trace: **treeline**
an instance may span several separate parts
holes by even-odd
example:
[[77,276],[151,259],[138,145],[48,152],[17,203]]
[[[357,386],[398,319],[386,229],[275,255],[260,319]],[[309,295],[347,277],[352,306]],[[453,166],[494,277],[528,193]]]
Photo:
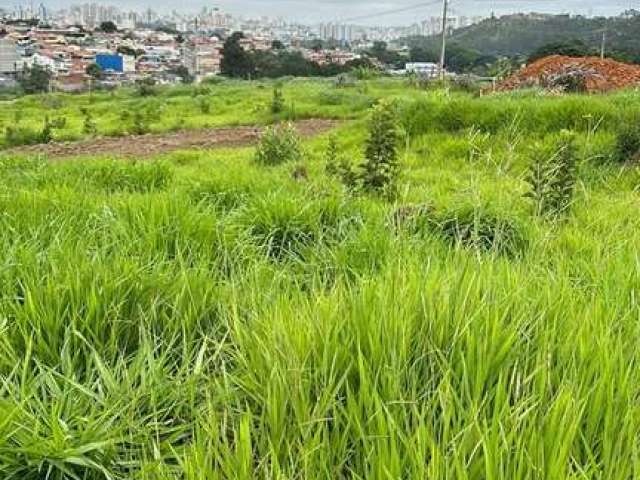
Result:
[[[480,75],[489,75],[496,65],[501,60],[497,56],[483,53],[475,49],[464,47],[454,42],[450,42],[446,51],[445,63],[450,71],[461,73],[474,73]],[[440,61],[440,46],[439,42],[432,38],[415,36],[405,39],[406,43],[410,48],[409,53],[409,60],[412,62],[431,62],[436,63]]]
[[[490,59],[507,57],[528,59],[541,56],[545,53],[564,53],[575,55],[588,55],[599,54],[604,34],[606,34],[606,56],[629,62],[640,63],[640,11],[630,10],[619,16],[607,18],[603,17],[589,18],[583,16],[520,14],[489,18],[475,25],[454,31],[449,38],[450,48],[455,50],[451,54],[451,63],[458,68],[472,68]],[[415,51],[428,51],[432,53],[438,49],[439,41],[438,36],[426,37],[417,36],[402,40]]]
[[324,76],[328,77],[348,72],[358,67],[373,67],[372,61],[366,59],[354,60],[342,65],[331,63],[321,65],[307,59],[299,52],[286,50],[283,45],[275,41],[270,51],[246,51],[239,42],[245,37],[241,32],[236,32],[225,41],[221,66],[222,74],[229,77],[249,79],[254,78],[277,78],[287,76],[297,76],[301,77]]

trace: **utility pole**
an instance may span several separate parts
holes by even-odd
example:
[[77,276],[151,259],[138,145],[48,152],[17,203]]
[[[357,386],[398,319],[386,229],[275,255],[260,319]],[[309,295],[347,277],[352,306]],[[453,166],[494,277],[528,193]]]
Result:
[[605,58],[605,54],[607,37],[607,33],[606,26],[605,28],[602,35],[601,52],[601,59],[603,59]]
[[448,0],[443,0],[443,7],[442,30],[442,39],[441,52],[440,63],[439,67],[441,79],[444,83],[446,77],[445,72],[446,48],[446,40],[448,21]]

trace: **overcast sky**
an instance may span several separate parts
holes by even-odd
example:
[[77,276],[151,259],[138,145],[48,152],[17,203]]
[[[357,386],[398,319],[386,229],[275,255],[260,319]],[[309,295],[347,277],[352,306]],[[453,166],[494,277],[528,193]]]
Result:
[[[178,2],[174,0],[102,0],[100,3],[122,7],[142,9],[150,6],[155,9],[168,11],[174,8],[183,11],[195,11],[204,6],[217,6],[230,13],[251,16],[261,15],[280,16],[311,23],[327,20],[348,19],[417,5],[431,3],[420,8],[358,21],[357,23],[381,25],[391,24],[396,25],[412,23],[418,19],[438,14],[441,7],[441,0],[245,0],[182,0]],[[554,13],[578,13],[590,15],[614,15],[631,8],[640,9],[640,0],[456,0],[450,0],[453,14],[476,15],[489,15],[493,10],[497,14],[513,13],[519,11],[530,11]],[[45,5],[51,8],[65,7],[73,3],[89,3],[97,0],[44,0]],[[42,0],[0,0],[0,4],[10,5],[20,3],[32,2],[37,5]]]

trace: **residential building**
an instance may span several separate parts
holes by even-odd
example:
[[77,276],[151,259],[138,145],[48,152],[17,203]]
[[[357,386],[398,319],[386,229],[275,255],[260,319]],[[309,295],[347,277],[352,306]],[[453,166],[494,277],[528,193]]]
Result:
[[102,53],[95,56],[95,63],[104,71],[111,71],[121,73],[131,73],[135,72],[135,57],[120,54]]
[[416,62],[414,63],[407,63],[405,67],[406,73],[420,75],[418,76],[429,78],[434,78],[438,76],[439,72],[439,65],[435,63],[425,62]]
[[222,53],[221,55],[222,44],[217,37],[197,37],[189,40],[183,46],[183,63],[191,75],[198,79],[219,74],[221,70]]
[[17,50],[16,44],[11,38],[0,38],[0,73],[11,74],[16,73],[20,59]]

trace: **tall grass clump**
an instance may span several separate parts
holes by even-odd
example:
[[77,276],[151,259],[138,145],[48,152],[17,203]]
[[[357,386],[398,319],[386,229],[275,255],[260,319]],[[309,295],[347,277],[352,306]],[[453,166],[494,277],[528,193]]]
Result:
[[[85,181],[89,181],[94,187],[111,193],[120,192],[135,193],[133,192],[145,193],[165,189],[172,181],[174,174],[173,168],[169,164],[162,162],[125,162],[113,160],[115,161],[105,161],[94,166],[84,166],[84,175]],[[73,170],[78,170],[72,167]]]
[[415,232],[429,232],[443,239],[451,246],[460,247],[482,253],[489,253],[514,257],[522,255],[528,247],[528,242],[526,230],[517,218],[503,213],[498,213],[492,208],[484,205],[452,207],[439,211],[428,205],[420,205],[413,208],[396,212],[394,219],[397,226]]
[[285,108],[285,101],[284,94],[279,86],[274,87],[270,110],[272,114],[276,115],[282,113]]
[[231,169],[220,169],[209,173],[206,177],[190,183],[187,190],[190,198],[197,204],[217,209],[226,212],[230,212],[246,205],[255,197],[265,195],[272,191],[274,183],[279,179],[263,174],[259,178],[255,171],[248,169],[237,170]]
[[303,152],[300,139],[295,129],[291,123],[284,124],[266,128],[263,134],[261,135],[259,144],[256,150],[255,159],[256,163],[266,166],[275,166],[280,164],[302,160],[303,156]]
[[564,131],[554,142],[547,144],[539,144],[533,148],[532,153],[533,157],[526,180],[529,190],[526,196],[534,203],[534,210],[537,215],[555,216],[567,213],[572,204],[577,176],[577,152],[574,133]]
[[319,199],[305,202],[296,195],[288,196],[286,191],[261,198],[256,198],[243,214],[243,223],[247,225],[249,235],[270,259],[281,260],[287,258],[302,259],[306,251],[312,246],[330,243],[344,237],[357,222],[358,215],[348,209],[346,205],[336,198]]
[[616,142],[614,156],[615,160],[620,163],[629,162],[637,162],[640,158],[640,127],[636,122],[629,124],[625,124],[616,135]]

